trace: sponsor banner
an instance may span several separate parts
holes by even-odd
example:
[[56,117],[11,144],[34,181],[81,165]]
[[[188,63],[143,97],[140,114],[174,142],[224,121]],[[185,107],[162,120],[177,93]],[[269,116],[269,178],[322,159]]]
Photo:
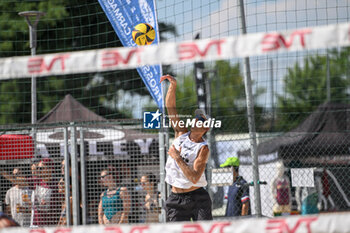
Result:
[[271,218],[251,218],[239,220],[225,221],[188,222],[159,224],[141,225],[132,225],[126,224],[112,226],[92,225],[87,226],[61,227],[33,228],[35,229],[25,228],[6,228],[6,230],[0,230],[0,232],[13,233],[84,233],[88,232],[93,233],[159,233],[163,232],[172,233],[248,233],[274,233],[279,232],[292,233],[296,232],[317,233],[325,232],[329,233],[336,232],[350,232],[350,221],[348,221],[350,213],[329,214],[302,216]]
[[[156,32],[156,37],[153,42],[153,44],[158,44],[159,40],[158,24],[157,19],[154,0],[137,0],[139,1],[131,0],[98,0],[107,17],[112,25],[124,47],[136,47],[136,45],[132,38],[132,31],[135,26],[141,23],[147,23],[151,25]],[[159,83],[161,74],[161,65],[156,65],[150,66],[146,64],[145,65],[137,68],[137,70],[150,93],[160,109],[163,109],[163,98],[161,84]],[[104,58],[107,60],[113,59],[114,54],[109,54]]]
[[[126,47],[95,50],[76,52],[40,55],[32,57],[31,56],[4,58],[0,59],[0,79],[7,79],[29,77],[32,75],[40,76],[57,75],[80,73],[103,72],[104,71],[142,67],[147,70],[151,65],[162,64],[170,64],[194,62],[228,59],[238,57],[255,56],[269,54],[279,52],[284,52],[337,47],[350,46],[350,23],[343,23],[311,28],[299,29],[281,32],[260,33],[229,37],[217,39],[206,39],[176,43],[161,43],[157,45],[153,45],[140,47]],[[149,84],[150,91],[156,96],[162,95],[158,80],[149,75],[144,77]]]

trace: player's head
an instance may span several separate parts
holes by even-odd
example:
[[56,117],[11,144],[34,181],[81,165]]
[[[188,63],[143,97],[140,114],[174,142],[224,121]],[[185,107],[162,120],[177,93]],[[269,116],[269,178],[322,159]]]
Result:
[[200,133],[204,136],[209,129],[209,127],[204,124],[209,118],[205,113],[206,112],[202,109],[198,109],[196,110],[195,111],[195,123],[193,127],[191,129],[192,132]]

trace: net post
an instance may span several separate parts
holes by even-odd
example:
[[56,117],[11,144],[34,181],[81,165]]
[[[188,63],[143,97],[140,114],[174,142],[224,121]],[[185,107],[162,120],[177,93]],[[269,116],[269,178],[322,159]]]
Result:
[[[45,15],[46,13],[38,11],[23,11],[25,12],[20,12],[17,14],[25,18],[26,22],[27,22],[29,28],[30,38],[30,42],[31,56],[35,56],[36,54],[37,40],[37,26],[39,21],[41,17]],[[35,75],[32,75],[31,80],[31,94],[32,92],[31,99],[32,103],[31,104],[32,108],[31,119],[32,124],[35,124],[37,120],[37,98],[36,93],[37,95],[36,84],[36,79]],[[35,20],[33,21],[30,20],[30,17],[35,17]]]
[[[254,103],[252,91],[252,85],[250,67],[250,61],[249,57],[244,57],[244,77],[245,85],[246,99],[247,109],[248,121],[250,141],[253,171],[254,191],[254,197],[255,211],[257,216],[262,217],[261,208],[260,187],[258,183],[259,177],[259,172],[257,152],[256,131],[255,124]],[[246,35],[246,25],[244,7],[244,0],[239,0],[240,11],[241,25],[241,33]]]

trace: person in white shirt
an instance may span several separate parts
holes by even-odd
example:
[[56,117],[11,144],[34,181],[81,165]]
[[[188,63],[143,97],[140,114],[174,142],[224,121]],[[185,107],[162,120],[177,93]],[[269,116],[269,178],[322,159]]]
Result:
[[209,129],[202,124],[208,119],[203,110],[199,109],[195,110],[195,120],[196,124],[189,130],[178,123],[180,119],[176,109],[176,90],[177,82],[171,75],[165,75],[161,77],[160,81],[169,80],[170,84],[165,101],[167,112],[175,132],[175,139],[168,152],[169,156],[166,165],[166,176],[165,181],[172,186],[172,192],[167,200],[165,205],[167,221],[181,221],[212,220],[212,203],[209,194],[203,187],[207,186],[207,183],[204,172],[209,156],[209,149],[207,144],[203,137]]
[[31,217],[30,213],[31,209],[30,200],[30,194],[26,178],[20,168],[14,168],[12,174],[13,175],[2,174],[12,182],[14,186],[7,191],[5,199],[5,203],[8,207],[8,211],[13,219],[21,226],[29,226],[30,222],[30,217]]

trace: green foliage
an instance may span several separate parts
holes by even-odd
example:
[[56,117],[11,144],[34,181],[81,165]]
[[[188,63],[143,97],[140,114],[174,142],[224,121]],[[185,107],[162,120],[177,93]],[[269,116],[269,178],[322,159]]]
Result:
[[[246,132],[248,126],[246,114],[246,107],[244,82],[239,63],[232,64],[228,61],[217,61],[212,69],[217,71],[217,75],[211,75],[211,104],[212,108],[211,113],[211,117],[222,121],[222,125],[221,132]],[[194,77],[193,74],[178,78],[177,95],[177,108],[179,114],[189,115],[193,115],[194,110],[198,108]],[[261,109],[260,107],[256,107],[257,116],[260,116]],[[259,90],[257,94],[261,94],[262,90]]]
[[[24,90],[28,88],[30,89],[30,85],[26,84],[19,84],[20,80],[14,80],[12,81],[4,81],[0,87],[1,92],[0,95],[0,103],[1,101],[0,110],[1,113],[0,118],[0,122],[13,123],[26,123],[30,122],[30,106],[31,106],[30,102],[27,102],[28,96],[18,94],[24,92]],[[30,101],[30,95],[29,98]]]
[[[293,68],[288,68],[288,74],[284,77],[285,92],[285,96],[278,96],[278,109],[277,130],[288,130],[298,125],[307,116],[303,115],[302,117],[300,113],[311,112],[319,105],[327,101],[327,57],[325,56],[316,55],[304,59],[303,66],[298,63],[295,64]],[[336,102],[348,102],[349,70],[349,64],[350,48],[345,48],[340,51],[335,50],[329,51],[330,88],[331,101]]]
[[[213,77],[210,79],[211,85],[211,89],[212,105],[215,104],[215,108],[213,110],[213,116],[218,115],[227,115],[228,112],[234,110],[236,106],[235,107],[234,101],[245,99],[243,78],[240,70],[239,63],[231,65],[229,61],[217,61],[214,66],[213,70],[217,70],[217,75],[213,76],[212,74],[208,74]],[[178,80],[179,84],[177,90],[177,98],[179,106],[178,107],[183,109],[186,114],[192,114],[189,109],[196,108],[197,104],[197,98],[195,88],[195,83],[193,73],[184,77],[179,77]]]
[[218,113],[215,115],[228,115],[224,112],[236,109],[237,109],[236,103],[239,101],[245,100],[245,96],[244,83],[243,76],[241,72],[239,63],[231,65],[229,61],[217,61],[214,68],[218,71],[218,75],[217,80],[214,81],[215,86],[211,89],[216,89],[213,93],[213,98],[218,108]]
[[[53,0],[51,1],[1,1],[0,6],[0,39],[1,37],[0,44],[1,52],[0,57],[28,55],[30,54],[29,43],[29,29],[24,17],[18,15],[19,12],[26,11],[41,11],[46,13],[46,16],[40,19],[40,23],[38,25],[38,33],[39,45],[38,50],[39,52],[43,50],[40,41],[44,41],[46,40],[50,41],[52,47],[52,42],[48,36],[49,31],[45,29],[53,29],[59,27],[60,22],[68,15],[65,5],[63,5],[61,0]],[[35,22],[35,18],[31,18],[31,22]],[[65,1],[66,5],[70,1]]]

